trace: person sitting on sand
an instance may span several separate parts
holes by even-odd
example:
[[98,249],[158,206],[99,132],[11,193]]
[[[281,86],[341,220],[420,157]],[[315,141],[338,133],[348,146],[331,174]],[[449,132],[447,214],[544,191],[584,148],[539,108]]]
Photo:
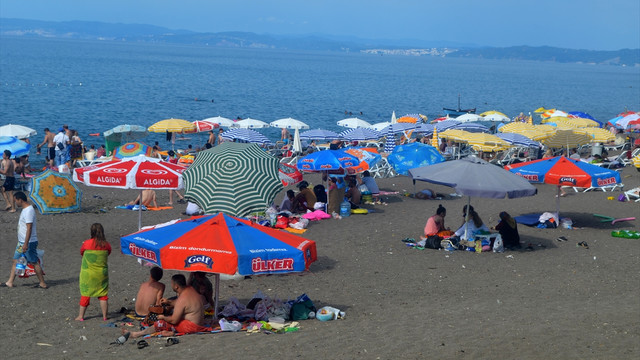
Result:
[[300,191],[295,197],[292,205],[293,211],[298,213],[302,212],[306,212],[306,210],[314,211],[314,206],[317,201],[315,194],[308,188],[309,184],[307,181],[303,180],[297,185]]
[[108,264],[108,257],[111,252],[111,246],[107,241],[104,232],[103,226],[99,223],[94,223],[91,227],[91,238],[83,242],[80,252],[82,256],[82,264],[79,279],[79,284],[81,296],[79,305],[79,313],[75,320],[80,321],[84,321],[84,317],[86,310],[90,303],[90,297],[96,297],[99,299],[103,320],[107,321],[108,303],[109,277]]
[[125,205],[139,205],[140,203],[140,198],[142,195],[142,205],[148,207],[149,207],[152,202],[154,207],[158,207],[156,199],[156,194],[154,190],[150,189],[146,189],[142,191],[142,194],[137,196],[135,200],[130,202]]
[[424,229],[424,237],[420,237],[423,239],[435,235],[444,230],[446,230],[444,222],[446,214],[446,210],[440,203],[435,214],[428,219]]
[[[172,315],[157,315],[158,320],[153,325],[142,331],[134,332],[130,332],[130,336],[134,338],[158,332],[163,336],[172,336],[176,333],[190,334],[200,332],[208,332],[212,329],[203,326],[204,320],[204,304],[203,297],[192,287],[187,285],[185,276],[181,274],[177,274],[171,277],[171,284],[172,288],[178,295],[175,300],[161,299],[161,303],[173,306],[173,311]],[[122,335],[126,335],[129,331],[123,328]]]
[[513,218],[506,212],[504,211],[499,214],[501,221],[495,226],[495,230],[498,230],[503,240],[504,247],[509,249],[521,247],[519,233],[518,234],[517,224],[514,218]]
[[165,290],[165,284],[160,282],[163,276],[163,270],[159,267],[155,266],[150,269],[150,275],[149,280],[143,283],[140,287],[136,297],[135,308],[136,316],[143,317],[149,314],[149,307],[155,305],[160,304]]
[[352,209],[358,209],[361,201],[361,192],[358,186],[356,178],[349,178],[348,183],[348,189],[345,193],[345,197],[350,201]]
[[367,188],[367,189],[372,195],[375,201],[378,198],[380,190],[375,180],[371,175],[369,171],[367,170],[362,173],[362,177],[359,179],[360,184],[364,184]]
[[195,289],[198,293],[202,295],[205,301],[204,308],[211,308],[214,306],[213,293],[213,287],[211,282],[206,276],[206,272],[197,271],[189,274],[188,284]]
[[[489,228],[484,224],[482,220],[474,209],[473,206],[469,206],[469,220],[463,223],[459,229],[455,232],[455,236],[456,236],[463,240],[468,240],[468,238],[472,238],[474,233],[481,230],[484,231],[489,232]],[[463,218],[467,219],[467,204],[463,208]]]
[[279,208],[279,211],[292,211],[292,205],[295,198],[295,194],[293,190],[289,189],[291,190],[287,190],[286,194]]

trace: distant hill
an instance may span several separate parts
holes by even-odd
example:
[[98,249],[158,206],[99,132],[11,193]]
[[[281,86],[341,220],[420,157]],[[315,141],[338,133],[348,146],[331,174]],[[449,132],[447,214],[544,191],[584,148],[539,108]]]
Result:
[[586,63],[631,66],[640,66],[640,49],[624,49],[616,51],[600,51],[567,49],[541,46],[543,47],[518,46],[502,48],[492,47],[479,47],[475,45],[439,41],[372,39],[318,35],[296,36],[266,35],[244,32],[201,33],[184,30],[175,30],[149,25],[77,21],[57,22],[18,19],[0,18],[0,36],[33,37],[96,40],[185,44],[206,46],[260,48],[325,51],[345,51],[395,55],[431,56],[544,61]]

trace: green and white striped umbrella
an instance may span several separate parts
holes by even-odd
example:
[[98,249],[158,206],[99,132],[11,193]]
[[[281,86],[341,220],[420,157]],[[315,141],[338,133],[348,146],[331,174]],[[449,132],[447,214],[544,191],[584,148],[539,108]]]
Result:
[[262,150],[258,145],[252,144],[225,142],[215,147],[198,153],[194,162],[183,174],[183,178],[185,189],[185,196],[188,200],[197,203],[205,213],[210,214],[220,212],[234,216],[244,217],[254,212],[263,211],[271,204],[277,193],[281,191],[283,187],[278,175],[279,163],[278,159]]

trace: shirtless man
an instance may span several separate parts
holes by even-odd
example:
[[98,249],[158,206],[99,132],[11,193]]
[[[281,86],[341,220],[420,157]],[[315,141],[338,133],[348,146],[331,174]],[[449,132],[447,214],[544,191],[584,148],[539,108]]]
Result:
[[13,196],[13,192],[15,184],[15,179],[14,162],[10,158],[12,154],[10,150],[4,150],[1,164],[0,169],[0,174],[5,175],[5,180],[2,186],[2,194],[7,205],[5,209],[12,213],[16,212],[14,200]]
[[137,316],[143,317],[149,314],[149,306],[160,304],[165,290],[165,285],[159,282],[163,276],[163,270],[155,265],[150,271],[150,275],[149,280],[143,283],[140,287],[136,297],[135,310]]
[[[146,189],[142,191],[142,205],[149,207],[151,203],[153,203],[153,207],[158,207],[156,199],[156,194],[154,190],[148,189]],[[127,205],[138,205],[140,202],[140,195],[138,195],[138,196],[135,200],[128,203]]]
[[40,148],[41,149],[43,145],[47,144],[48,152],[47,150],[47,155],[49,159],[49,167],[53,167],[55,156],[55,147],[54,138],[55,134],[51,132],[50,132],[49,128],[45,128],[44,130],[45,132],[45,136],[44,140],[41,144],[37,145],[37,155],[41,154]]
[[[171,283],[172,288],[178,295],[176,300],[161,299],[161,303],[174,306],[172,315],[158,315],[158,320],[150,327],[142,331],[129,333],[134,338],[158,332],[163,336],[172,336],[176,333],[186,333],[207,332],[212,329],[203,326],[204,320],[204,309],[203,298],[192,286],[187,286],[185,275],[179,274],[172,276]],[[129,332],[125,329],[123,329],[123,335]]]

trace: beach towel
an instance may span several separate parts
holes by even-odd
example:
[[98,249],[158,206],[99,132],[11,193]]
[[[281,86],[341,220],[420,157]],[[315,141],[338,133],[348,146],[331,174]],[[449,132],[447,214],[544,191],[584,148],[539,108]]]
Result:
[[149,206],[149,207],[145,208],[150,211],[158,211],[172,209],[174,208],[171,206],[163,206],[153,207]]
[[[114,207],[117,209],[121,209],[138,211],[139,210],[138,205],[122,205]],[[145,211],[149,209],[147,207],[143,205],[142,207],[142,211]]]
[[528,226],[537,226],[539,223],[539,219],[541,215],[541,213],[529,213],[531,214],[526,214],[514,217],[517,223],[522,224]]
[[206,327],[198,325],[188,320],[184,319],[177,324],[172,326],[175,332],[182,334],[190,334],[200,332],[209,332],[213,330],[211,327]]
[[301,234],[307,231],[307,229],[297,229],[289,227],[288,227],[283,230],[290,232],[291,233],[297,234]]
[[108,293],[109,285],[107,260],[109,254],[107,250],[85,250],[82,259],[82,264],[79,279],[79,286],[81,295],[88,297],[97,297],[106,296]]

